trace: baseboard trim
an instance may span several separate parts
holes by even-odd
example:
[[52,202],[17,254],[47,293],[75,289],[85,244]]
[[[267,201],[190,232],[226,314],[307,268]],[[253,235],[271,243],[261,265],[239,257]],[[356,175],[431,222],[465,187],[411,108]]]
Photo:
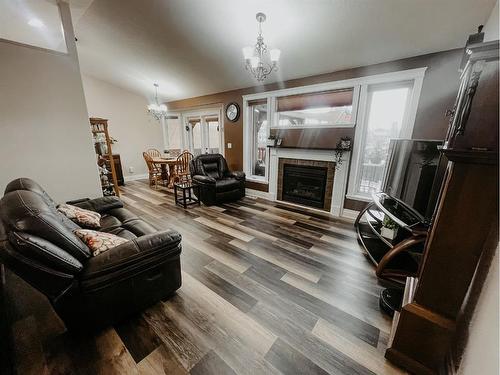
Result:
[[138,175],[134,175],[124,176],[124,181],[126,182],[139,180],[143,179],[147,179],[149,175],[147,174],[142,174]]
[[250,197],[256,197],[265,199],[273,201],[272,196],[270,193],[256,190],[247,188],[245,190],[245,194]]
[[359,215],[359,211],[343,208],[341,216],[343,217],[351,220],[355,220],[358,216]]

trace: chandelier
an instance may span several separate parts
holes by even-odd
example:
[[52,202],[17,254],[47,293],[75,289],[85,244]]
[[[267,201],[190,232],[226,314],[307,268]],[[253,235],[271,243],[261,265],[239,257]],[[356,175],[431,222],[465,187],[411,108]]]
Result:
[[155,91],[155,103],[149,104],[147,108],[149,114],[153,116],[156,120],[160,121],[161,119],[165,119],[167,116],[167,106],[164,104],[159,104],[158,97],[158,89],[159,85],[156,83],[154,83]]
[[250,46],[244,47],[242,51],[244,56],[246,69],[249,70],[258,81],[264,81],[271,72],[279,70],[277,64],[279,60],[281,52],[279,49],[271,49],[269,52],[269,58],[267,62],[267,55],[268,49],[265,43],[262,34],[262,24],[266,19],[266,15],[260,12],[256,14],[256,18],[259,24],[259,31],[257,39],[257,42],[254,47]]

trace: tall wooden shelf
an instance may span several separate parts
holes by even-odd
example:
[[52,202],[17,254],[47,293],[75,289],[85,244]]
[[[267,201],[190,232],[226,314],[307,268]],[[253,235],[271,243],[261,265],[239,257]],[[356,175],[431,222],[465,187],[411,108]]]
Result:
[[99,163],[103,163],[106,168],[109,164],[110,170],[106,173],[100,172],[101,185],[104,196],[111,195],[120,196],[117,177],[117,173],[114,162],[105,163],[107,161],[111,161],[113,160],[111,139],[108,130],[108,120],[101,118],[89,118],[96,154],[97,162],[100,167]]
[[498,89],[499,69],[499,54],[498,41],[468,46],[468,61],[461,75],[461,83],[450,122],[450,126],[442,152],[448,163],[432,225],[426,242],[422,264],[417,278],[408,278],[401,312],[395,315],[386,357],[393,362],[416,374],[438,374],[445,364],[445,359],[450,350],[457,332],[457,323],[461,317],[461,310],[465,303],[480,260],[487,248],[489,239],[494,232],[495,241],[498,241],[498,163],[499,93]]

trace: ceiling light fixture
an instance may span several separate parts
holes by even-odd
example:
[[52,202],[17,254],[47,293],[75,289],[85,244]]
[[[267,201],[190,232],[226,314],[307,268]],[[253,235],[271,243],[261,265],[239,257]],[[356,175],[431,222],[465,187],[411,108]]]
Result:
[[46,25],[39,19],[37,18],[33,18],[28,21],[28,25],[29,25],[36,28],[42,28]]
[[158,97],[158,91],[159,85],[156,83],[154,83],[155,91],[155,103],[149,104],[147,108],[149,114],[153,116],[155,119],[159,121],[166,118],[167,116],[167,106],[164,104],[159,104]]
[[254,47],[250,46],[244,47],[242,50],[245,61],[245,66],[247,70],[249,70],[258,81],[264,81],[271,72],[278,70],[278,63],[281,53],[280,49],[271,49],[269,52],[269,62],[264,61],[267,55],[268,50],[267,46],[264,42],[264,39],[262,35],[262,24],[266,19],[266,15],[260,12],[256,14],[256,18],[259,24],[259,34],[258,32],[257,42]]

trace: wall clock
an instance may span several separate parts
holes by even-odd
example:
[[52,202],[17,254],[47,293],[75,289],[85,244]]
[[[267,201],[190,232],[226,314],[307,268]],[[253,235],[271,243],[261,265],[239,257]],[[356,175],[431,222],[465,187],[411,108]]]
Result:
[[240,115],[240,108],[238,104],[234,102],[230,103],[229,103],[226,108],[226,116],[228,120],[232,122],[236,122],[238,119]]

